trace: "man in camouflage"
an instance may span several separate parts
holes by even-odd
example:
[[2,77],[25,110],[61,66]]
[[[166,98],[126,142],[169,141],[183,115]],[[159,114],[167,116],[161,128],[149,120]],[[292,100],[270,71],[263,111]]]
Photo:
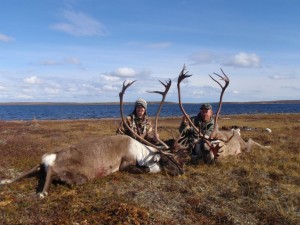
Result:
[[[139,98],[141,99],[136,100],[135,105],[135,107],[132,113],[124,119],[129,126],[131,128],[141,137],[146,140],[154,144],[157,144],[157,140],[155,139],[151,121],[149,119],[147,113],[147,102],[143,99]],[[128,130],[124,125],[122,121],[119,127],[116,132],[116,134],[123,134],[131,136],[131,137],[136,139],[134,135],[132,134],[130,130]]]
[[[197,132],[194,129],[188,122],[188,121],[184,116],[183,119],[181,123],[178,131],[184,135],[184,137],[188,138],[188,141],[191,146],[192,150],[192,156],[191,154],[193,164],[197,164],[199,163],[199,159],[203,159],[206,163],[208,160],[208,154],[213,154],[210,150],[209,146],[202,140],[199,141]],[[190,118],[193,123],[201,132],[203,134],[209,137],[209,136],[213,131],[214,127],[213,112],[212,107],[210,104],[206,103],[207,104],[203,104],[200,108],[200,111],[197,116],[194,116]]]

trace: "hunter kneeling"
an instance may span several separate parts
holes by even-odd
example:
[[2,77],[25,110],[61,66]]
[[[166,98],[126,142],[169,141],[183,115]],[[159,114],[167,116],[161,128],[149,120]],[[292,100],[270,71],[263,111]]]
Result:
[[[184,115],[183,118],[179,128],[179,132],[182,133],[183,136],[188,139],[189,144],[192,149],[192,154],[191,156],[192,160],[192,164],[198,164],[201,159],[205,162],[210,162],[210,158],[214,158],[209,156],[209,154],[214,154],[210,150],[210,148],[204,140],[199,141],[199,137],[198,133],[194,129],[188,122],[187,118]],[[193,123],[201,132],[203,134],[206,136],[210,136],[214,129],[214,123],[212,106],[210,104],[206,103],[201,106],[198,115],[194,116],[190,118]]]

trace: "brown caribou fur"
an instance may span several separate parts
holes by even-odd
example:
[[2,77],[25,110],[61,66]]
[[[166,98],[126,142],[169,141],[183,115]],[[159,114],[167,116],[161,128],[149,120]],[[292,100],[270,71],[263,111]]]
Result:
[[[17,177],[12,179],[5,179],[0,181],[0,185],[9,184],[35,174],[45,171],[45,178],[40,185],[40,189],[38,195],[41,198],[45,197],[48,193],[52,180],[56,180],[64,182],[68,184],[82,184],[90,180],[108,175],[117,171],[126,171],[134,173],[145,173],[143,172],[157,173],[163,171],[170,175],[175,176],[183,174],[182,164],[180,160],[180,156],[177,157],[178,149],[182,147],[178,139],[174,141],[174,150],[171,145],[164,148],[172,152],[173,149],[175,154],[170,153],[166,153],[156,146],[147,143],[143,143],[125,135],[116,135],[112,136],[86,139],[76,145],[68,147],[56,152],[47,153],[43,155],[41,163],[30,170],[21,174]],[[125,91],[133,82],[126,85],[124,81],[123,89],[120,93],[120,103],[122,119],[124,123],[123,108],[123,96]],[[157,114],[157,118],[166,94],[171,84],[171,80],[164,86],[168,86],[164,92],[159,92],[164,96]]]

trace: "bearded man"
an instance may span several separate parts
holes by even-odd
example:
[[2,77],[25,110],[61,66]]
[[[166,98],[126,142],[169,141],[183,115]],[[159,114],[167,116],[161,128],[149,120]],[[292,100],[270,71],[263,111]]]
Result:
[[[183,134],[185,138],[187,138],[190,145],[192,149],[192,156],[191,154],[193,164],[198,164],[200,159],[205,160],[203,161],[208,162],[208,158],[212,158],[207,156],[209,155],[207,154],[212,154],[208,145],[202,140],[198,141],[198,134],[194,129],[188,122],[187,118],[184,115],[183,118],[179,128],[179,132]],[[203,135],[209,136],[213,132],[214,126],[213,112],[211,104],[205,103],[200,108],[199,114],[190,118],[193,124],[200,130]]]

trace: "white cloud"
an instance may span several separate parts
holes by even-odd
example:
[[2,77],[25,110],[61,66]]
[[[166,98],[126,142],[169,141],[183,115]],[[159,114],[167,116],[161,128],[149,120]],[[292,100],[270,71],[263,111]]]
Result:
[[295,76],[290,76],[280,75],[282,76],[278,75],[274,75],[269,77],[272,79],[277,80],[286,80],[295,79]]
[[109,75],[100,75],[100,76],[104,81],[108,81],[108,82],[112,81],[112,82],[120,80],[120,78],[118,77],[113,76]]
[[60,92],[60,90],[61,89],[48,87],[44,89],[46,94],[53,95],[58,95]]
[[72,58],[66,58],[64,61],[67,63],[76,65],[80,65],[81,63],[79,59],[75,57],[70,57]]
[[167,48],[171,46],[171,42],[160,42],[162,43],[157,43],[147,44],[146,46],[150,48],[161,49]]
[[134,69],[126,67],[124,67],[116,69],[113,73],[113,75],[120,77],[133,77],[137,75],[137,73]]
[[144,69],[140,70],[136,70],[132,68],[126,67],[120,67],[111,72],[106,73],[101,77],[103,78],[107,81],[117,81],[121,79],[128,78],[134,78],[138,77],[141,79],[145,80],[150,78],[151,71],[149,70]]
[[18,98],[21,99],[28,99],[26,100],[31,99],[33,98],[33,97],[29,95],[21,94],[19,94],[15,97],[18,99]]
[[[219,89],[211,86],[205,85],[206,86],[202,86],[195,88],[192,84],[191,88],[192,86],[191,90],[191,94],[194,96],[208,96],[212,95],[216,93],[218,93]],[[187,89],[186,91],[188,91]]]
[[240,52],[232,57],[224,63],[223,64],[228,66],[239,67],[252,67],[256,68],[261,67],[261,60],[259,56],[253,53],[248,53]]
[[282,88],[287,89],[294,91],[298,91],[296,92],[300,91],[300,87],[288,86],[282,86]]
[[78,88],[73,84],[71,85],[68,87],[67,87],[66,91],[69,92],[77,92],[78,90]]
[[67,10],[63,12],[64,19],[65,17],[66,22],[59,23],[51,25],[51,28],[71,35],[78,36],[106,36],[108,33],[106,29],[100,22],[93,18],[81,12],[67,11]]
[[81,88],[82,86],[83,90],[89,93],[91,93],[95,94],[95,92],[98,93],[96,92],[100,92],[102,91],[100,87],[99,89],[99,87],[94,85],[94,83],[84,83],[86,84],[82,84]]
[[0,33],[0,41],[5,42],[9,42],[14,41],[14,38],[8,36]]
[[127,45],[132,46],[143,47],[148,48],[159,49],[163,49],[168,48],[173,44],[170,42],[165,42],[149,43],[139,42],[131,41],[133,42],[128,42]]
[[24,81],[25,83],[32,84],[38,84],[42,83],[42,80],[40,79],[36,76],[30,76],[32,77],[25,78]]
[[209,51],[199,51],[189,56],[189,60],[193,61],[192,62],[191,65],[195,65],[212,64],[212,63],[219,64],[227,66],[236,67],[240,67],[257,68],[261,67],[261,60],[259,56],[253,53],[247,53],[241,52],[236,54],[232,56],[231,54],[225,53],[220,53]]
[[49,66],[58,65],[65,65],[69,64],[74,65],[81,65],[81,63],[80,59],[79,59],[75,57],[68,57],[70,58],[65,58],[61,60],[46,60],[38,62],[38,64],[43,65]]
[[118,88],[111,85],[104,85],[103,88],[103,90],[108,91],[118,91],[119,89]]
[[44,65],[60,65],[61,63],[56,61],[50,60],[46,60],[39,62],[39,64]]
[[190,60],[193,61],[192,65],[195,64],[208,64],[213,62],[217,60],[218,56],[214,53],[209,51],[202,51],[204,52],[200,51],[202,52],[195,53],[190,56],[189,57]]
[[0,91],[2,91],[6,89],[6,87],[1,85],[0,86]]

